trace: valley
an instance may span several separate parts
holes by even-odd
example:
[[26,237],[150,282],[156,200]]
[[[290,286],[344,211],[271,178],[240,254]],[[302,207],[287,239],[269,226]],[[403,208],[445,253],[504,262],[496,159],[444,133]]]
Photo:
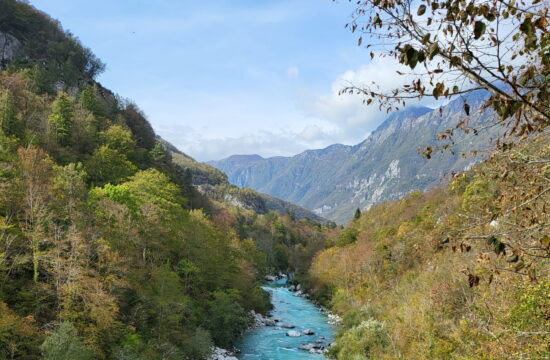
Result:
[[[362,83],[347,81],[337,93],[387,113],[387,118],[357,145],[338,144],[289,156],[234,155],[218,161],[199,162],[187,148],[200,154],[239,153],[234,149],[295,148],[309,136],[326,139],[322,131],[276,134],[255,126],[258,108],[272,127],[299,118],[294,111],[282,120],[276,112],[289,103],[279,95],[306,102],[306,87],[320,87],[319,77],[337,64],[350,65],[352,50],[340,47],[341,38],[325,36],[313,62],[308,54],[319,42],[314,30],[325,31],[337,13],[323,3],[266,1],[158,2],[104,2],[100,12],[81,0],[41,2],[43,6],[57,10],[113,60],[122,74],[109,73],[107,65],[57,20],[35,6],[38,1],[0,0],[0,360],[284,360],[313,359],[358,360],[534,360],[550,358],[550,22],[548,1],[528,3],[440,1],[399,2],[375,1],[341,2],[354,8],[347,26],[360,49],[372,48],[360,71],[346,71],[341,80],[368,78]],[[320,109],[337,116],[340,130],[357,131],[346,114],[357,105],[325,93],[301,120],[308,121]],[[156,116],[148,118],[139,105],[108,88],[108,82],[135,92]],[[378,85],[399,75],[407,82],[393,89]],[[435,109],[419,106],[426,98],[439,105]],[[278,56],[304,61],[301,68]],[[376,44],[376,39],[397,43],[391,46]]]

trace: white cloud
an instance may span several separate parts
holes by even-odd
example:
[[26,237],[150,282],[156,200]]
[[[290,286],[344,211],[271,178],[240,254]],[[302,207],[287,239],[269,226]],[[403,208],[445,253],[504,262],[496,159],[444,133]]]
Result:
[[[371,62],[355,70],[349,70],[338,76],[331,86],[330,91],[319,95],[313,95],[308,92],[303,92],[298,105],[307,115],[329,124],[333,127],[332,136],[338,138],[340,143],[355,144],[361,141],[381,123],[388,115],[384,108],[380,109],[375,101],[370,106],[363,103],[364,98],[360,95],[339,94],[342,89],[351,85],[358,87],[367,87],[383,92],[392,90],[410,82],[419,75],[410,74],[410,68],[398,63],[394,58],[374,58]],[[442,103],[429,98],[411,101],[406,105],[435,107]],[[398,71],[409,75],[398,75]]]
[[179,149],[201,161],[218,160],[234,154],[258,154],[265,157],[276,156],[292,156],[308,149],[315,148],[320,148],[337,141],[320,128],[314,125],[310,125],[305,127],[301,132],[273,132],[265,131],[247,134],[239,137],[213,138],[205,138],[196,132],[189,132],[187,136],[176,143],[175,144]]
[[374,82],[385,88],[392,88],[399,85],[401,80],[395,71],[402,65],[388,60],[377,59],[357,70],[349,70],[343,73],[331,84],[330,91],[322,94],[313,95],[309,92],[302,92],[298,106],[303,109],[306,115],[327,123],[333,128],[333,135],[338,138],[340,142],[351,144],[360,142],[384,120],[387,114],[379,110],[377,106],[365,106],[362,96],[352,95],[339,95],[340,90],[351,84],[358,86],[370,85]]
[[[272,104],[262,103],[259,99],[233,94],[229,98],[216,97],[216,106],[208,106],[212,101],[212,94],[205,95],[203,99],[195,98],[194,119],[203,119],[203,128],[194,127],[182,130],[179,117],[175,117],[171,125],[158,130],[183,151],[201,161],[216,160],[235,154],[258,154],[264,156],[291,156],[308,149],[322,148],[335,143],[356,144],[364,140],[388,115],[375,105],[368,106],[363,103],[363,98],[356,95],[338,95],[341,89],[351,84],[358,86],[370,85],[374,82],[383,90],[392,89],[411,79],[396,75],[397,70],[405,71],[402,65],[388,59],[377,59],[357,69],[344,72],[333,81],[327,92],[318,94],[303,90],[296,95],[297,109],[292,110],[289,103]],[[297,68],[289,66],[288,75],[300,73]],[[174,110],[170,113],[178,113]]]

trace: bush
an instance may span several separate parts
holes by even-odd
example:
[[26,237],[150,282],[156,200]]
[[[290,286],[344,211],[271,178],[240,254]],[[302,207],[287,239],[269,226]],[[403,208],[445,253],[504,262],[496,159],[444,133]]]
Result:
[[337,341],[337,344],[331,349],[330,353],[338,359],[344,360],[357,359],[368,359],[371,352],[384,348],[387,344],[387,332],[385,324],[383,322],[373,319],[369,319],[343,333]]
[[58,328],[49,335],[41,346],[41,349],[44,356],[44,360],[90,360],[94,358],[91,351],[87,349],[84,343],[78,335],[74,326],[69,322],[62,322]]
[[212,341],[210,333],[208,331],[201,328],[197,328],[193,335],[187,337],[183,344],[184,352],[188,359],[201,360],[208,358],[212,351],[214,345]]
[[238,304],[236,296],[222,291],[218,291],[214,293],[214,299],[209,302],[210,315],[208,321],[208,328],[212,335],[215,344],[222,347],[227,348],[231,347],[234,343],[248,327],[250,323],[250,317],[242,307]]

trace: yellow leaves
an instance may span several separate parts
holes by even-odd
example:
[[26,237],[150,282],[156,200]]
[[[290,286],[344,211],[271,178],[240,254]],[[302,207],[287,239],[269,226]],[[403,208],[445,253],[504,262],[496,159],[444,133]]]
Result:
[[414,227],[415,227],[413,223],[409,221],[404,221],[399,227],[396,236],[399,240],[400,239],[404,238],[413,231]]

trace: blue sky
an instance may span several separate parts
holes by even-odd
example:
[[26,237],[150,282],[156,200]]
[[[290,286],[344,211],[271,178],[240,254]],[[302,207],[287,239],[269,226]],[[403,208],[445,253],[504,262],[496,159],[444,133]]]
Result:
[[256,153],[263,156],[292,155],[309,148],[319,148],[335,143],[355,144],[364,139],[385,117],[374,107],[361,106],[359,99],[338,97],[337,93],[345,80],[370,80],[375,78],[383,82],[394,76],[393,68],[383,63],[369,63],[367,51],[356,46],[356,37],[344,28],[354,7],[344,0],[215,0],[30,0],[31,4],[58,20],[107,64],[107,71],[98,78],[104,86],[133,101],[144,111],[157,133],[190,155],[202,161],[219,159],[233,154]]

